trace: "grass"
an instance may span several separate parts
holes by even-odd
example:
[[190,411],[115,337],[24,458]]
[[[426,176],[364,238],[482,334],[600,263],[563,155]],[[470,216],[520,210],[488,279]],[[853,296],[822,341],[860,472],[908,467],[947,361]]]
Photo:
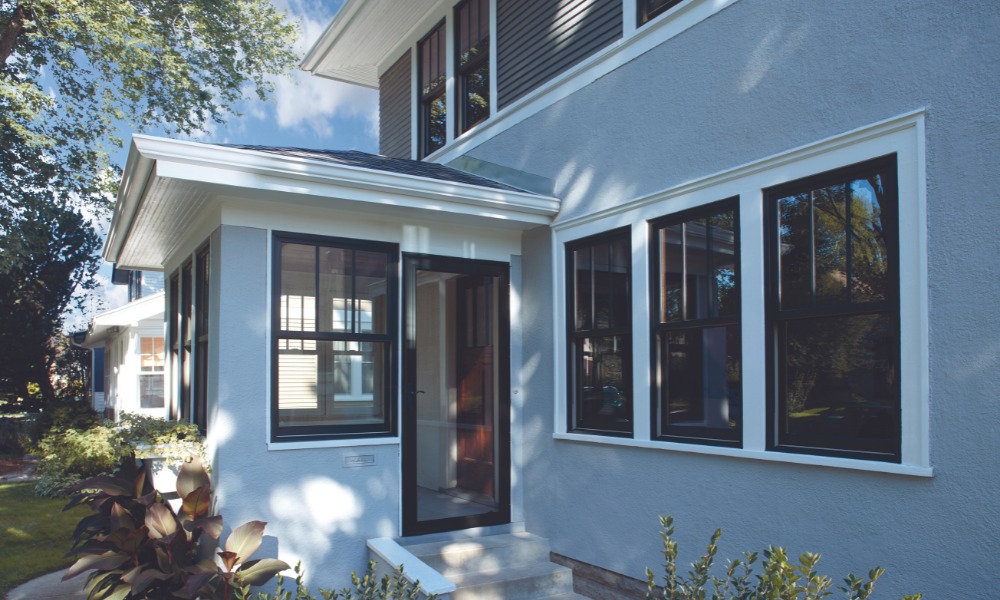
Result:
[[67,500],[34,497],[32,482],[0,485],[0,569],[0,599],[13,588],[36,577],[66,567],[72,563],[72,559],[64,558],[64,554],[70,549],[72,533],[80,519],[89,514],[89,508],[81,506],[66,512],[61,511]]

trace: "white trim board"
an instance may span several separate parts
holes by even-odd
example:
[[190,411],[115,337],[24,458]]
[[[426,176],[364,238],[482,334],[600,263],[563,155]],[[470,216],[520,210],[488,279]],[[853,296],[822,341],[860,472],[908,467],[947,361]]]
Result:
[[[626,440],[568,433],[566,377],[556,375],[554,413],[556,438],[715,454],[780,461],[927,476],[931,474],[929,440],[929,374],[924,110],[917,110],[617,205],[599,212],[553,224],[553,322],[565,324],[565,243],[624,226],[631,226],[633,315],[632,336],[634,438]],[[845,459],[766,451],[766,363],[764,349],[767,337],[762,317],[765,312],[764,190],[769,187],[894,153],[897,157],[900,261],[899,267],[902,461],[900,465]],[[738,450],[653,441],[649,419],[651,397],[649,327],[650,303],[648,220],[733,197],[739,197],[740,216],[743,372],[743,448]],[[565,374],[568,357],[564,327],[555,327],[553,366],[555,374]]]

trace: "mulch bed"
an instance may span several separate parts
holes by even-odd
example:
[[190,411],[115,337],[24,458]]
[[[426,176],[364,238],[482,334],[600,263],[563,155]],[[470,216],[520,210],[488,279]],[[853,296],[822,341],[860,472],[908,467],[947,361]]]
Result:
[[0,476],[24,473],[32,471],[37,464],[37,460],[27,460],[22,458],[0,457]]

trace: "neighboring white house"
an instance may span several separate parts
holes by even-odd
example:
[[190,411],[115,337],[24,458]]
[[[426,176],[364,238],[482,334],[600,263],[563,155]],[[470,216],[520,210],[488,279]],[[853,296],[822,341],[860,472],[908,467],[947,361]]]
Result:
[[94,409],[108,419],[118,420],[123,412],[134,413],[161,418],[169,417],[164,391],[164,292],[159,292],[133,301],[118,308],[102,312],[93,319],[80,346],[91,349],[96,357],[100,352],[104,361],[94,360],[94,365],[98,367],[93,374],[92,404]]
[[[401,562],[435,592],[494,584],[490,577],[522,577],[551,592],[567,573],[544,564],[504,564],[513,555],[570,565],[579,581],[598,578],[618,591],[587,592],[598,598],[626,592],[662,561],[657,515],[676,516],[682,561],[692,560],[717,526],[725,530],[720,556],[777,545],[823,553],[822,570],[837,577],[883,565],[879,595],[924,592],[927,598],[988,598],[997,588],[992,555],[1000,529],[1000,402],[995,401],[1000,367],[1000,244],[995,173],[1000,160],[1000,11],[994,0],[953,3],[794,0],[347,0],[302,65],[315,75],[380,89],[380,155],[349,151],[219,145],[134,136],[104,254],[120,267],[166,273],[165,410],[206,430],[218,508],[228,522],[268,521],[264,552],[303,564],[311,585],[339,586],[372,555],[389,564]],[[516,541],[535,548],[478,561],[471,549]],[[446,557],[424,544],[457,541]]]

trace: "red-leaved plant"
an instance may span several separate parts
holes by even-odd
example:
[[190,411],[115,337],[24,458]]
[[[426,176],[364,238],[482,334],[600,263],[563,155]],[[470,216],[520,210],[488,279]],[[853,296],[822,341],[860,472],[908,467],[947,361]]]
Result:
[[98,476],[68,488],[73,495],[67,509],[82,503],[88,505],[94,513],[81,520],[73,534],[74,544],[68,555],[79,557],[64,575],[64,580],[92,570],[85,587],[89,600],[126,600],[180,598],[225,599],[248,599],[250,586],[261,585],[289,566],[285,562],[270,558],[247,560],[260,546],[265,526],[262,521],[251,521],[233,529],[220,553],[221,565],[210,559],[198,560],[206,543],[215,546],[223,529],[222,517],[210,515],[212,496],[211,484],[207,471],[197,458],[183,465],[177,478],[176,492],[182,501],[179,512],[175,511],[152,486],[147,472],[132,455],[125,458],[114,476]]

